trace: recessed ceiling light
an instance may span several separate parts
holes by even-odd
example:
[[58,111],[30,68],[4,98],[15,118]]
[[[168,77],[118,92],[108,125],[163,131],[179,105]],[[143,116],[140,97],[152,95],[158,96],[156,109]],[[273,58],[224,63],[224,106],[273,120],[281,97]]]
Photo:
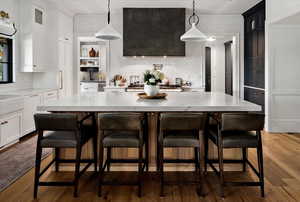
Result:
[[210,42],[216,41],[216,38],[211,36],[212,37],[210,37],[206,39],[209,43]]

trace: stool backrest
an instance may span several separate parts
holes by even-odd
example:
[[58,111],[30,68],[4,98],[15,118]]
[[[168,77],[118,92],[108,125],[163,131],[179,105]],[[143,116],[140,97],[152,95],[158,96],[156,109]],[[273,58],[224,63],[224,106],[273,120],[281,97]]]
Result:
[[206,121],[206,114],[202,113],[162,113],[160,117],[160,129],[163,130],[190,130],[204,130],[205,125]]
[[223,114],[222,115],[222,126],[221,130],[224,131],[259,131],[263,130],[264,126],[264,122],[265,116],[262,114],[258,114],[238,113],[225,113]]
[[73,114],[66,114],[55,113],[51,114],[35,114],[34,117],[36,128],[37,130],[42,131],[75,131],[79,130],[77,119],[77,115]]
[[144,116],[142,114],[134,113],[106,113],[104,114],[100,114],[99,117],[99,126],[100,130],[126,130],[128,131],[133,130],[138,131],[142,129],[142,121],[144,120]]

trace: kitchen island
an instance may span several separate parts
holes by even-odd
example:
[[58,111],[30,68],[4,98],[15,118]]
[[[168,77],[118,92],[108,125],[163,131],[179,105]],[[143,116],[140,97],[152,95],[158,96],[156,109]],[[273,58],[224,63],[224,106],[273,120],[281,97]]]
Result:
[[[85,113],[88,112],[100,113],[111,112],[147,112],[149,132],[148,130],[149,137],[150,161],[150,170],[155,170],[157,131],[157,126],[159,113],[164,112],[251,112],[262,111],[260,106],[243,100],[237,97],[230,96],[223,93],[216,93],[172,92],[168,93],[167,99],[155,100],[147,100],[139,99],[136,92],[104,92],[100,93],[87,93],[66,98],[56,101],[51,101],[39,106],[37,111],[60,112]],[[166,157],[171,158],[191,158],[194,152],[190,149],[167,149],[165,153]],[[126,158],[132,158],[137,155],[137,151],[134,149],[114,149],[113,153],[113,157]],[[242,157],[240,150],[233,149],[225,152],[225,158],[237,159]],[[62,158],[70,158],[74,157],[74,151],[67,149],[61,152]],[[83,151],[83,157],[88,157],[92,155],[91,144],[87,144]],[[116,165],[113,169],[131,170],[136,169],[136,166],[130,165],[123,166]],[[212,145],[209,154],[212,159],[215,155],[216,151]],[[185,170],[193,169],[193,165],[181,167]],[[171,169],[181,169],[177,165],[173,165],[168,168]]]

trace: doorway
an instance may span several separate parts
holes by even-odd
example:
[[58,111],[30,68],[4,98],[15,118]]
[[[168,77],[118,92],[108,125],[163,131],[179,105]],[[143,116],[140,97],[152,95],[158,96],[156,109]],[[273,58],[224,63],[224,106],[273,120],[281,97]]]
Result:
[[211,48],[209,47],[205,47],[205,92],[211,92]]
[[229,41],[224,43],[225,49],[225,92],[226,94],[233,95],[233,65],[232,48],[232,41]]
[[203,66],[203,73],[204,77],[203,84],[206,92],[215,92],[226,93],[226,94],[239,97],[240,95],[240,85],[239,56],[239,37],[233,34],[215,35],[211,34],[214,38],[214,40],[206,42],[203,51],[203,59],[204,57]]

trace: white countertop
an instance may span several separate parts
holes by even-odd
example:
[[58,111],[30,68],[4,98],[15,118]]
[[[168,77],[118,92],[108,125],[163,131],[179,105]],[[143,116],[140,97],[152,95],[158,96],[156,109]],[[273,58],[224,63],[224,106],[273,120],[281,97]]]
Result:
[[115,111],[140,112],[155,112],[178,111],[220,112],[225,111],[237,112],[242,111],[261,111],[261,106],[242,100],[239,98],[230,96],[223,93],[212,93],[174,92],[168,93],[167,99],[155,100],[142,100],[137,97],[137,93],[131,92],[102,92],[100,93],[88,93],[62,99],[55,101],[51,101],[40,106],[38,106],[38,111],[50,111],[73,112],[111,112]]
[[5,91],[0,93],[2,95],[17,95],[24,96],[36,94],[52,91],[57,90],[59,89],[52,89],[48,88],[50,89],[34,88],[30,88],[28,89],[20,89],[9,91]]

